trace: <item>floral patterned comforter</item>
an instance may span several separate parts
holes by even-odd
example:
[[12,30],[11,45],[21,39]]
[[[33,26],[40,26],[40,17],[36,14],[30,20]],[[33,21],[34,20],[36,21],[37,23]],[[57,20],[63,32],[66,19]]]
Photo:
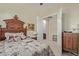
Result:
[[13,42],[8,42],[6,41],[0,42],[0,55],[3,56],[54,56],[53,52],[52,51],[48,45],[48,44],[45,43],[45,41],[38,41],[30,39],[25,39],[27,40],[23,40],[15,42],[11,41]]

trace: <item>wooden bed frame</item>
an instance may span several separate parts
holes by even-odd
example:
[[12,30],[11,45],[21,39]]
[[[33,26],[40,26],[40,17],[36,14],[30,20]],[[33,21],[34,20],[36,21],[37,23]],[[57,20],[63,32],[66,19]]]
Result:
[[27,33],[26,35],[27,31],[27,27],[23,28],[25,27],[23,27],[25,23],[22,21],[18,20],[18,18],[16,14],[12,19],[8,19],[4,20],[6,24],[6,28],[0,28],[0,41],[4,40],[5,38],[5,32],[10,32],[14,33],[23,32],[26,37]]

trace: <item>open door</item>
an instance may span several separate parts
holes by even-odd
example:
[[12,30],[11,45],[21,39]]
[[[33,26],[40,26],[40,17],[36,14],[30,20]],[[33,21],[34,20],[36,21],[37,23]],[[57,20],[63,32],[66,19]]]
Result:
[[62,10],[61,8],[58,12],[54,13],[51,15],[46,16],[41,19],[46,20],[46,29],[47,41],[48,43],[55,55],[62,55]]

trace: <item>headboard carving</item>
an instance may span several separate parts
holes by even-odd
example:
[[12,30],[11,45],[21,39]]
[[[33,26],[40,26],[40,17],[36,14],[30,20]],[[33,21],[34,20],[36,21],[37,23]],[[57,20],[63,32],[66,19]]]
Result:
[[[22,21],[18,19],[20,18],[16,15],[11,19],[6,19],[4,20],[6,24],[6,28],[5,28],[4,32],[12,32],[13,34],[13,32],[17,33],[18,32],[23,32],[26,36],[27,31],[27,27],[25,28],[24,29],[24,24],[26,24]],[[3,33],[3,32],[2,31],[2,33]]]

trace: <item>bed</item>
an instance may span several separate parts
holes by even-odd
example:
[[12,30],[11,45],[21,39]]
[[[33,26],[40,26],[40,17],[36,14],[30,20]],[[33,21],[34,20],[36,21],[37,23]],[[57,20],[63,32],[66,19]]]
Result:
[[[11,33],[7,33],[5,36],[7,37],[5,41],[0,42],[0,55],[3,56],[54,56],[54,55],[48,44],[47,45],[46,40],[39,41],[35,40],[32,39],[27,37],[26,39],[25,35],[24,37],[22,33],[18,33],[17,32],[15,36],[14,34],[16,33]],[[14,35],[15,37],[11,37],[9,36],[13,36]]]

